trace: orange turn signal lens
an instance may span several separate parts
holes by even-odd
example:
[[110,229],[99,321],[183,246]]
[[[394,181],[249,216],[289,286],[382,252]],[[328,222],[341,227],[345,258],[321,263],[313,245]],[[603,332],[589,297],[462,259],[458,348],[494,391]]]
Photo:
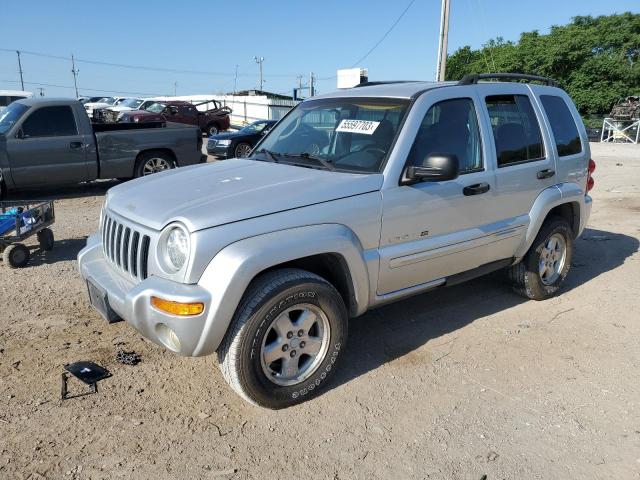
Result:
[[200,302],[194,303],[184,303],[171,301],[152,296],[151,299],[151,304],[156,308],[164,312],[179,316],[187,316],[200,315],[204,310],[204,304]]

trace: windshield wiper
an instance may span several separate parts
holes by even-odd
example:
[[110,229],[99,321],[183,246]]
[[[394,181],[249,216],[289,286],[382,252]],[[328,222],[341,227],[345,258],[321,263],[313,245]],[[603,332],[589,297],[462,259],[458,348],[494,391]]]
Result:
[[294,154],[289,153],[283,154],[284,157],[291,158],[300,158],[308,160],[313,160],[320,164],[328,170],[335,171],[335,166],[328,161],[319,157],[314,156],[306,152],[302,152]]
[[272,151],[263,148],[255,152],[262,154],[266,157],[268,161],[274,163],[278,163],[278,161],[276,157],[276,155],[281,155],[274,152],[270,152]]

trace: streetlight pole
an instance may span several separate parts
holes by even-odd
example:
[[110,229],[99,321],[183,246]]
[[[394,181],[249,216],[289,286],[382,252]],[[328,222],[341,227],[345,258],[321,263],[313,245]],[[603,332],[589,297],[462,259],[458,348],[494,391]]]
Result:
[[260,91],[264,90],[263,89],[263,67],[264,57],[260,57],[254,56],[254,58],[255,62],[259,65],[260,75]]
[[448,35],[449,25],[450,0],[442,0],[441,14],[440,31],[438,53],[436,77],[436,81],[444,81],[445,77],[447,54]]
[[24,91],[23,71],[22,69],[21,62],[21,55],[19,50],[16,50],[18,61],[19,72],[21,84],[22,91]]

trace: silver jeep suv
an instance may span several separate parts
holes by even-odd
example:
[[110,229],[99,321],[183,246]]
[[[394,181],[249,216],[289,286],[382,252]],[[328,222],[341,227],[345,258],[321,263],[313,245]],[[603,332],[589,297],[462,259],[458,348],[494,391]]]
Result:
[[518,294],[541,301],[557,293],[569,271],[575,238],[582,233],[590,213],[593,164],[584,126],[569,96],[549,79],[510,74],[521,81],[480,81],[505,75],[479,75],[456,82],[395,82],[371,84],[308,99],[289,112],[256,146],[249,157],[183,168],[124,183],[109,191],[101,215],[99,232],[91,236],[78,257],[80,271],[87,283],[91,303],[109,322],[124,319],[145,337],[183,356],[217,354],[224,378],[246,401],[276,409],[298,403],[318,393],[327,384],[342,350],[346,348],[348,320],[382,304],[503,269]]

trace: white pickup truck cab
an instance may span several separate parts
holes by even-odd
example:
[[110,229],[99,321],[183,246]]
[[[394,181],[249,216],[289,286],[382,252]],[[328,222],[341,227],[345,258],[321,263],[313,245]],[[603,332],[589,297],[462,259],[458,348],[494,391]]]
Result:
[[348,319],[391,301],[459,282],[504,268],[517,293],[541,301],[557,293],[570,269],[575,238],[584,230],[590,211],[593,164],[584,126],[569,96],[550,79],[518,75],[505,75],[532,83],[480,80],[507,80],[504,74],[467,77],[459,82],[396,82],[372,84],[308,99],[292,110],[256,145],[249,157],[168,171],[111,188],[106,198],[98,229],[78,256],[80,270],[88,286],[91,303],[110,321],[125,320],[145,337],[183,356],[217,354],[223,375],[236,392],[251,403],[270,408],[282,408],[314,396],[326,385],[346,344]]

